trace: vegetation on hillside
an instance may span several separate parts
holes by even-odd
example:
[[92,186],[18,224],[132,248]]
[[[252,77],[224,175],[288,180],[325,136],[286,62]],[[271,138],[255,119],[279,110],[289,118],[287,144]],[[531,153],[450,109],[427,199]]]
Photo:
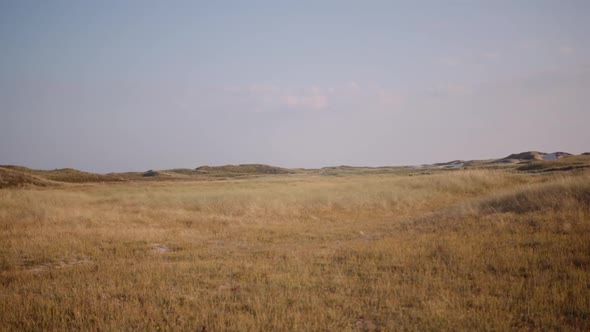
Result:
[[520,171],[535,172],[569,171],[590,168],[590,155],[575,155],[554,160],[536,161],[529,163],[523,164],[516,169]]
[[552,160],[542,160],[543,153],[532,151],[511,155],[505,158],[493,160],[457,160],[449,162],[417,166],[390,166],[376,167],[354,166],[340,166],[324,167],[320,169],[290,169],[260,164],[250,164],[215,166],[202,166],[195,169],[180,168],[165,170],[149,170],[145,172],[135,172],[100,174],[85,172],[69,168],[52,170],[36,170],[24,167],[7,165],[0,166],[0,188],[18,186],[57,184],[130,182],[145,181],[173,181],[216,180],[287,175],[289,174],[303,176],[310,175],[331,176],[388,175],[407,175],[411,176],[437,173],[465,169],[501,169],[506,171],[513,170],[528,172],[545,172],[578,170],[590,167],[590,155],[571,155],[567,153],[559,152],[552,154],[558,159]]
[[196,168],[196,171],[203,173],[220,173],[225,174],[229,173],[244,174],[288,174],[294,172],[284,168],[283,168],[260,164],[242,164],[240,165],[211,166],[203,166]]
[[356,174],[352,176],[277,176],[237,178],[214,181],[138,182],[1,189],[0,197],[0,326],[10,330],[246,330],[590,330],[590,175],[589,171],[530,173],[507,170],[454,170],[423,174]]

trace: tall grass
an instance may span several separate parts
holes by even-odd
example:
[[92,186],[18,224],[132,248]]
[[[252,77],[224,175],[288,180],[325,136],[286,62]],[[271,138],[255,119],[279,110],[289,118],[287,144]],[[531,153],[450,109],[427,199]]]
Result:
[[590,247],[589,176],[581,173],[570,176],[538,176],[479,170],[416,176],[289,177],[179,183],[108,184],[41,189],[0,189],[0,326],[14,330],[31,329],[66,330],[74,329],[207,330],[458,330],[561,329],[582,330],[590,328]]

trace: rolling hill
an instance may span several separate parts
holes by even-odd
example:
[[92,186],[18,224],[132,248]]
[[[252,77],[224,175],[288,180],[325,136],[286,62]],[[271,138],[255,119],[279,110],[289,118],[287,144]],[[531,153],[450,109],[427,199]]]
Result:
[[247,164],[216,166],[201,166],[194,169],[183,168],[164,170],[151,170],[144,172],[132,172],[101,174],[86,172],[70,168],[50,170],[37,170],[21,166],[7,165],[0,165],[0,188],[30,186],[40,186],[94,183],[109,183],[143,181],[177,181],[198,180],[287,175],[308,175],[333,176],[363,174],[388,174],[409,175],[465,169],[486,168],[506,168],[522,172],[553,172],[572,171],[590,168],[590,154],[573,155],[565,152],[546,153],[535,151],[528,151],[509,155],[505,158],[486,160],[455,160],[450,162],[438,163],[413,167],[409,166],[358,167],[350,166],[325,167],[320,169],[291,169],[261,164]]

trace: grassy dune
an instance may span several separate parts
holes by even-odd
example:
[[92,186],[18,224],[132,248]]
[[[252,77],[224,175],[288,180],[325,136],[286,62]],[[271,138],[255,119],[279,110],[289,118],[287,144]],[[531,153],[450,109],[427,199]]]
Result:
[[507,330],[515,329],[586,330],[590,328],[590,175],[587,171],[529,174],[497,170],[461,170],[428,175],[374,174],[349,176],[277,176],[214,181],[145,182],[75,185],[0,190],[0,328],[11,330],[110,330],[114,329],[219,331],[226,330]]

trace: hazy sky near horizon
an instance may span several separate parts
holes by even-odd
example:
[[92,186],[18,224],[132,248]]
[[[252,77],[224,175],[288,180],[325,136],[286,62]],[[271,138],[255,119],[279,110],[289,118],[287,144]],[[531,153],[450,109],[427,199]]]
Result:
[[506,0],[406,1],[60,1],[4,0],[0,2],[0,164],[15,164],[44,169],[69,167],[98,172],[157,169],[243,163],[263,163],[287,167],[318,167],[334,165],[408,165],[462,159],[492,158],[526,150],[582,152],[590,150],[590,1],[510,1]]

